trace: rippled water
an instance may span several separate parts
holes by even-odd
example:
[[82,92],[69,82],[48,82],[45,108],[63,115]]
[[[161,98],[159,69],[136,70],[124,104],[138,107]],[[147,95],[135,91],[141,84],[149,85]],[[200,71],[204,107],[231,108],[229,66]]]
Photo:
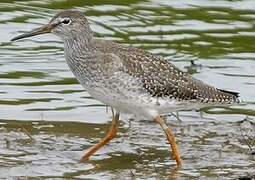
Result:
[[[255,2],[251,0],[233,1],[214,0],[166,1],[162,0],[140,1],[133,0],[125,1],[73,1],[69,0],[47,1],[23,1],[1,0],[0,5],[0,27],[1,31],[0,42],[0,177],[4,178],[17,177],[69,177],[99,179],[112,179],[149,178],[153,179],[170,178],[222,178],[229,179],[255,176],[255,154],[255,55],[254,51],[255,29]],[[183,70],[192,74],[196,77],[217,87],[240,92],[243,104],[225,108],[210,108],[202,110],[202,115],[198,112],[178,112],[181,121],[170,115],[167,120],[168,125],[174,129],[184,161],[184,169],[175,171],[175,163],[170,156],[169,149],[165,136],[158,126],[152,122],[129,120],[130,116],[123,116],[118,137],[95,156],[89,162],[81,164],[77,163],[84,151],[103,137],[109,126],[108,121],[111,117],[104,105],[94,99],[82,89],[68,69],[63,54],[63,43],[57,38],[52,35],[44,35],[12,43],[8,41],[14,36],[37,27],[47,22],[58,10],[74,8],[83,11],[90,21],[97,37],[112,40],[142,48],[163,56]]]

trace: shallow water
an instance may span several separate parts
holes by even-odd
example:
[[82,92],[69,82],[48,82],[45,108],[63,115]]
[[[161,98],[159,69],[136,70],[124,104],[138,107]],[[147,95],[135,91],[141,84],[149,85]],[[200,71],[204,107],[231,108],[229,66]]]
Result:
[[[255,2],[251,0],[235,1],[212,0],[168,1],[161,0],[141,1],[130,0],[126,1],[78,1],[65,0],[51,1],[21,1],[1,0],[0,5],[0,27],[1,31],[0,44],[0,178],[23,177],[80,178],[103,179],[125,179],[136,178],[145,179],[178,178],[208,178],[229,179],[255,176],[255,92],[255,63],[254,42]],[[178,113],[179,120],[173,116],[167,116],[167,123],[175,132],[184,163],[184,168],[178,171],[175,168],[175,163],[171,158],[165,136],[158,126],[152,122],[130,120],[130,116],[122,116],[118,137],[102,150],[87,163],[77,163],[85,150],[97,142],[102,138],[108,129],[111,116],[104,105],[94,99],[82,89],[68,69],[63,56],[63,43],[57,38],[52,35],[44,35],[16,42],[8,41],[14,36],[48,22],[48,21],[58,10],[71,8],[79,9],[84,12],[90,21],[97,37],[108,39],[142,48],[163,56],[183,70],[192,74],[196,77],[217,87],[240,92],[243,103],[227,108],[211,108],[203,109],[201,115],[199,112],[185,111]]]

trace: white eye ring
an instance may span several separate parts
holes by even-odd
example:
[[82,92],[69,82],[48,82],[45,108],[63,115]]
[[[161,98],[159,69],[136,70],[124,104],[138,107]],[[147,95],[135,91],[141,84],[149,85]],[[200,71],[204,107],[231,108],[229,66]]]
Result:
[[71,19],[66,17],[66,18],[61,19],[60,23],[61,21],[61,24],[68,25],[71,23]]

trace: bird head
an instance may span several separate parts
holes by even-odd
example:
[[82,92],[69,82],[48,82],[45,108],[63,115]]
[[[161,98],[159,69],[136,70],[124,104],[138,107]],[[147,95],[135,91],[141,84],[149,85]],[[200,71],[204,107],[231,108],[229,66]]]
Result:
[[11,39],[11,41],[15,41],[21,39],[47,33],[52,33],[60,37],[65,40],[68,39],[83,35],[86,36],[92,36],[92,32],[89,25],[88,21],[82,12],[74,10],[67,10],[61,12],[57,14],[51,19],[49,23],[31,31],[18,36]]

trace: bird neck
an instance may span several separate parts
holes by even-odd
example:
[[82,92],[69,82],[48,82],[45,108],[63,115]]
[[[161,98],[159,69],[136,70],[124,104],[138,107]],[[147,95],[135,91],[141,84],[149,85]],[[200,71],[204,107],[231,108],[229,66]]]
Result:
[[67,39],[64,39],[64,41],[65,51],[69,53],[68,54],[78,53],[78,52],[80,53],[88,51],[90,51],[92,42],[93,40],[93,32],[91,31],[89,32],[85,32],[77,33],[77,32],[71,36]]

